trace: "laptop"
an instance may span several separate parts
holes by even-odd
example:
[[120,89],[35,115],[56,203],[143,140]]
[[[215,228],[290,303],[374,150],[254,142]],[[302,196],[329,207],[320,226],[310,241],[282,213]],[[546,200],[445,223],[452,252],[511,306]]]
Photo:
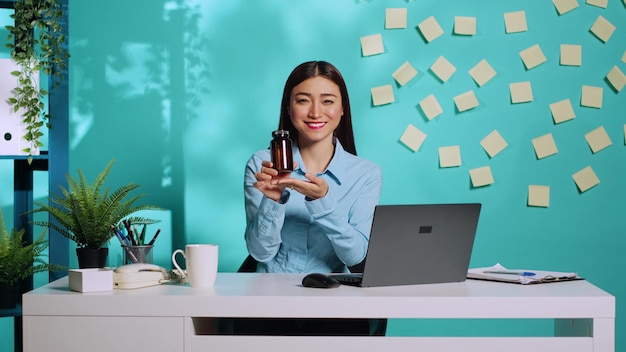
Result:
[[343,274],[332,274],[333,278],[346,285],[365,287],[462,282],[466,279],[481,207],[478,203],[462,204],[389,205],[378,205],[375,209],[369,243],[363,273]]

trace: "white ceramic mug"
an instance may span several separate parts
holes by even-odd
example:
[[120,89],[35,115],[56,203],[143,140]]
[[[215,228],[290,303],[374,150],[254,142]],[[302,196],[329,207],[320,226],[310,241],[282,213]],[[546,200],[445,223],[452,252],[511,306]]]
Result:
[[[193,287],[213,287],[216,279],[218,268],[218,246],[213,244],[190,244],[185,246],[185,251],[178,249],[173,252],[172,257],[172,262],[175,267],[181,274],[186,281]],[[179,252],[185,258],[186,268],[186,272],[179,266],[176,260],[176,256]]]

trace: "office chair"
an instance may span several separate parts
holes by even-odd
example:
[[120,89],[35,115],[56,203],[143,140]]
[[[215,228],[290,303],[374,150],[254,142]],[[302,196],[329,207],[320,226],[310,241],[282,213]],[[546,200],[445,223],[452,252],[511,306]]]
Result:
[[[257,266],[257,261],[250,255],[248,255],[244,261],[242,263],[239,268],[237,272],[243,273],[248,272],[256,272]],[[362,273],[363,271],[364,265],[364,261],[354,266],[350,267],[349,268],[350,272],[355,273]]]
[[248,255],[239,268],[237,272],[243,273],[256,272],[257,266],[257,261],[250,255]]

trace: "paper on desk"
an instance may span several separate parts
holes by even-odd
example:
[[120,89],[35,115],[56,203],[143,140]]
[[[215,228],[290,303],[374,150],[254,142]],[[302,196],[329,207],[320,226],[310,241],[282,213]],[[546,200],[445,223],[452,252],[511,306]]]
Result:
[[[473,279],[504,282],[520,284],[532,284],[565,281],[576,280],[583,279],[574,272],[562,272],[522,269],[508,269],[498,263],[490,267],[477,268],[469,269],[468,272],[467,278]],[[536,274],[532,276],[527,276],[511,274],[509,273],[522,273],[524,272]],[[500,274],[488,273],[493,271],[504,272],[510,272],[506,274]]]

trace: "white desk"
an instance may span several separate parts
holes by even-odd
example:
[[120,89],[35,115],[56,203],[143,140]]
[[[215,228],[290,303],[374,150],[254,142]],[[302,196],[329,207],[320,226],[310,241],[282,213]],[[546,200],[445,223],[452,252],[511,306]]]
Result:
[[[469,280],[462,283],[371,288],[343,287],[328,290],[304,288],[300,284],[303,275],[219,273],[215,289],[200,289],[176,285],[165,285],[135,290],[83,294],[69,291],[66,277],[23,295],[24,351],[169,351],[268,351],[318,351],[322,350],[361,351],[495,351],[520,352],[525,351],[614,352],[615,298],[586,281],[554,283],[529,286]],[[207,335],[193,328],[211,322],[211,317],[403,318],[450,319],[484,318],[507,319],[545,318],[555,320],[555,336],[503,337],[340,337],[248,336]]]

